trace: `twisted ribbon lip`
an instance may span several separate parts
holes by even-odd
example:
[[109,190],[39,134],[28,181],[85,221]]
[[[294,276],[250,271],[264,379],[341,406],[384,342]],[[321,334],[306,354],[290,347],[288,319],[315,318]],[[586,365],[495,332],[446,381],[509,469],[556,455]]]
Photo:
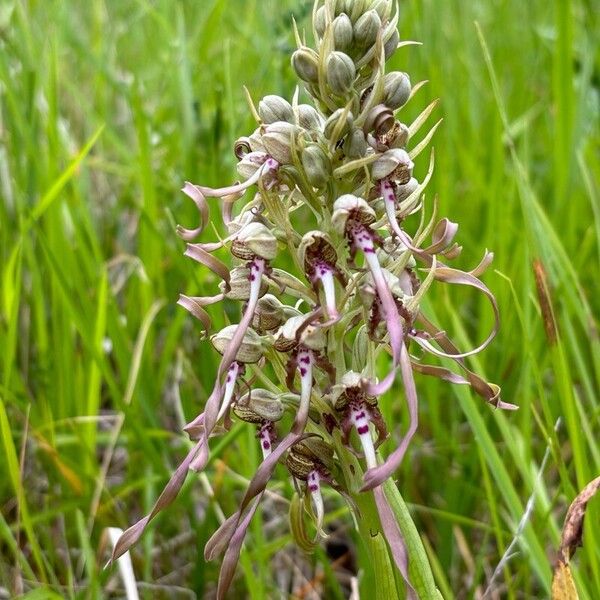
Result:
[[405,247],[429,266],[431,266],[433,261],[431,254],[436,253],[449,245],[458,230],[458,224],[452,222],[447,219],[442,219],[436,228],[436,232],[441,225],[445,228],[442,234],[434,232],[434,243],[427,248],[423,249],[413,245],[413,241],[409,235],[401,229],[398,223],[395,212],[395,207],[396,201],[393,189],[388,179],[384,179],[379,182],[381,195],[383,196],[386,213],[391,229],[398,237]]
[[[263,460],[248,487],[239,508],[211,537],[205,547],[205,559],[210,560],[227,546],[219,581],[218,598],[223,598],[227,590],[235,569],[245,534],[251,519],[258,505],[277,463],[286,451],[308,434],[304,434],[304,429],[308,420],[310,401],[312,390],[312,369],[314,358],[311,350],[306,350],[307,362],[302,362],[299,368],[301,376],[301,401],[292,429],[281,441],[275,449]],[[253,500],[254,501],[245,517],[241,516]]]
[[[190,182],[186,181],[181,189],[181,191],[194,201],[200,215],[200,223],[198,227],[190,229],[178,224],[176,227],[176,231],[179,236],[186,241],[190,242],[197,238],[203,232],[210,220],[210,209],[201,187]],[[243,191],[224,196],[222,200],[221,210],[223,221],[226,225],[231,221],[232,215],[232,211],[235,201],[242,197]],[[223,246],[224,241],[221,242],[202,244],[203,249],[211,252]]]
[[483,398],[490,404],[497,408],[507,410],[517,410],[519,406],[505,402],[500,399],[500,388],[494,384],[490,384],[467,368],[464,359],[456,356],[460,353],[457,348],[444,332],[440,330],[420,312],[418,318],[423,324],[427,333],[435,337],[439,344],[448,351],[449,357],[466,373],[466,381],[460,376],[444,368],[430,365],[422,365],[417,370],[427,375],[432,375],[451,382],[460,384],[467,383],[477,394]]
[[399,467],[405,455],[409,445],[417,430],[418,426],[418,399],[409,355],[405,344],[403,344],[401,350],[400,365],[405,391],[406,401],[409,411],[409,427],[402,439],[398,447],[388,457],[383,464],[368,470],[364,476],[364,484],[360,491],[366,491],[374,488],[380,485],[391,476],[394,471]]
[[206,197],[221,197],[238,194],[244,191],[259,181],[263,175],[278,168],[279,164],[276,160],[271,157],[268,157],[252,176],[244,182],[221,188],[213,188],[202,186],[195,186],[199,192],[203,194]]
[[[225,384],[221,382],[222,377],[234,361],[245,334],[252,321],[260,293],[260,285],[262,276],[265,270],[265,259],[254,259],[257,269],[255,279],[251,281],[251,293],[244,314],[232,338],[229,342],[220,363],[214,388],[206,403],[204,413],[204,440],[207,445],[208,438],[216,422],[219,409],[219,403],[224,391]],[[184,431],[193,434],[198,424],[196,418],[184,427]]]
[[139,539],[152,519],[161,511],[172,503],[175,499],[184,483],[189,471],[190,466],[193,461],[202,450],[202,441],[199,441],[188,453],[185,459],[181,462],[156,501],[150,513],[122,533],[114,546],[112,554],[110,559],[106,566],[107,567],[131,548]]
[[[480,345],[475,348],[465,352],[447,352],[437,349],[425,339],[416,335],[410,336],[416,343],[431,353],[439,357],[456,359],[463,358],[477,354],[486,348],[495,337],[500,326],[500,316],[498,307],[495,298],[489,288],[475,276],[470,272],[466,272],[444,266],[435,268],[434,275],[435,280],[473,287],[484,294],[491,304],[494,316],[494,325],[492,330],[484,341]],[[486,252],[486,254],[480,263],[473,271],[478,271],[483,265],[487,265],[491,260]],[[431,339],[439,340],[442,337],[434,335]],[[444,332],[437,332],[438,335]]]
[[[372,395],[380,395],[386,392],[392,385],[395,379],[395,372],[399,363],[400,353],[400,348],[403,344],[404,331],[402,326],[401,319],[391,293],[383,275],[378,259],[372,247],[364,245],[368,251],[363,251],[368,267],[371,272],[379,298],[383,308],[390,337],[390,344],[392,349],[393,367],[385,378],[380,382],[376,384],[369,382],[365,391]],[[360,248],[360,243],[357,236],[354,243]],[[362,225],[362,231],[367,232],[366,228]]]

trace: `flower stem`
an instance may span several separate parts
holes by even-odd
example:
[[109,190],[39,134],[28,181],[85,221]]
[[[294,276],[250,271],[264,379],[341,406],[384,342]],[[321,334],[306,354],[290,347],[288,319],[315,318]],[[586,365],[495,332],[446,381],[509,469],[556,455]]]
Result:
[[421,599],[444,600],[435,584],[434,578],[425,549],[415,524],[405,503],[397,487],[392,480],[388,479],[382,486],[404,538],[408,552],[410,581]]
[[386,600],[390,598],[405,598],[404,586],[400,582],[397,586],[394,572],[395,568],[390,557],[386,541],[380,530],[380,525],[374,501],[372,492],[355,495],[355,500],[361,513],[356,520],[358,524],[360,534],[369,555],[369,560],[375,585],[373,599],[378,600]]
[[[374,600],[386,600],[390,598],[406,599],[407,595],[404,583],[396,566],[387,543],[383,534],[373,491],[353,493],[353,499],[357,508],[356,523],[368,554],[373,577],[369,579],[375,582]],[[382,487],[403,536],[408,556],[408,569],[410,581],[420,600],[444,600],[436,586],[427,555],[416,526],[404,501],[397,487],[392,480],[387,480]],[[357,485],[363,476],[358,468],[354,475]],[[370,598],[372,590],[368,590]]]

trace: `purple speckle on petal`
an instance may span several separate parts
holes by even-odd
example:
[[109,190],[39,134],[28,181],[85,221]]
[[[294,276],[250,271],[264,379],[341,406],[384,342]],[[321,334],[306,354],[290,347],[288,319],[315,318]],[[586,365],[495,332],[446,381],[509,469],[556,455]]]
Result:
[[307,371],[307,369],[303,367],[301,368],[300,369],[300,374],[303,378],[306,375]]
[[368,433],[369,429],[368,425],[364,425],[364,426],[357,427],[357,431],[359,435],[363,435],[367,433]]
[[312,492],[316,492],[318,489],[318,485],[312,484],[308,486],[309,491]]

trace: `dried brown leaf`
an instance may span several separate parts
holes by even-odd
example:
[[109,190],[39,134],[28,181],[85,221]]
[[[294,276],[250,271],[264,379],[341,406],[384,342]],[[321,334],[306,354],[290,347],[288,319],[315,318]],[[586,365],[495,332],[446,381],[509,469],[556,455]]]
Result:
[[560,558],[566,565],[575,552],[577,548],[583,545],[583,539],[582,541],[584,520],[588,502],[597,493],[600,488],[600,477],[597,478],[588,483],[571,504],[567,512],[561,540],[560,553]]
[[569,565],[561,561],[559,561],[556,567],[552,583],[552,600],[578,600],[579,597],[574,583]]
[[572,576],[569,563],[577,548],[583,545],[583,526],[587,505],[600,488],[600,477],[597,477],[585,486],[571,504],[567,512],[564,523],[559,552],[559,559],[555,568],[552,584],[552,600],[578,600],[579,597]]

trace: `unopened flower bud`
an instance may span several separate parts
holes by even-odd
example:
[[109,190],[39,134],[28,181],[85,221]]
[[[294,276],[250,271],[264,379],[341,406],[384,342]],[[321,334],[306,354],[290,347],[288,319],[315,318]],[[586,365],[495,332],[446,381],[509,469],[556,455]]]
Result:
[[284,412],[284,405],[277,395],[265,389],[255,388],[243,395],[236,403],[233,407],[233,413],[241,420],[251,423],[262,423],[264,420],[274,422],[280,420]]
[[340,96],[345,95],[351,88],[356,76],[356,70],[353,60],[343,52],[335,51],[328,56],[326,70],[327,82],[333,93]]
[[370,8],[378,13],[382,21],[387,21],[389,17],[392,8],[392,4],[391,0],[375,0]]
[[398,109],[406,103],[411,93],[411,85],[410,80],[407,74],[403,72],[391,72],[386,75],[384,79],[384,90],[383,94],[384,98],[384,103],[393,110]]
[[232,244],[231,249],[232,254],[238,258],[245,260],[249,260],[257,256],[269,260],[274,259],[277,253],[277,240],[271,231],[262,223],[255,221],[250,223],[241,229],[236,239]]
[[364,199],[351,194],[346,194],[339,197],[335,202],[333,207],[332,222],[333,228],[341,235],[345,234],[347,224],[349,219],[357,220],[364,224],[370,224],[374,222],[376,217],[375,212]]
[[288,164],[292,161],[291,154],[291,141],[297,130],[296,126],[290,123],[283,121],[277,121],[267,126],[262,137],[263,143],[268,154],[281,164]]
[[285,307],[276,297],[271,294],[265,294],[258,302],[252,322],[252,327],[260,332],[264,332],[271,331],[281,326],[286,319]]
[[281,97],[276,95],[267,95],[259,103],[258,112],[261,119],[265,124],[269,124],[279,121],[293,122],[293,112],[292,107],[288,101]]
[[310,130],[319,130],[323,124],[323,120],[315,108],[307,104],[300,104],[298,107],[298,111],[299,125],[305,129]]
[[326,6],[322,6],[315,12],[314,24],[317,34],[322,37],[324,34],[326,27]]
[[368,146],[365,135],[362,130],[357,128],[352,131],[347,137],[344,144],[344,152],[347,157],[353,159],[359,158],[365,156]]
[[342,13],[333,20],[333,33],[334,45],[336,49],[344,52],[351,48],[353,40],[353,30],[352,23],[347,14]]
[[385,152],[382,156],[375,161],[372,166],[372,177],[376,180],[387,178],[394,180],[401,184],[408,183],[412,175],[412,171],[414,164],[405,150],[395,148]]
[[309,183],[313,186],[319,188],[323,187],[327,182],[331,174],[331,163],[326,153],[317,144],[311,144],[304,149],[301,157],[302,165]]
[[[353,117],[352,113],[340,108],[330,115],[324,126],[324,136],[332,142],[335,142],[343,137],[349,131],[353,124]],[[333,141],[334,132],[337,132],[337,139]]]
[[[245,333],[241,344],[238,350],[235,358],[238,362],[247,363],[255,363],[259,361],[263,354],[263,343],[259,335],[252,329],[248,329]],[[211,342],[215,348],[220,354],[224,354],[237,329],[238,325],[231,325],[226,327],[210,338]]]
[[[249,268],[244,266],[240,266],[230,270],[229,291],[225,292],[225,297],[234,300],[248,300],[250,296],[251,283],[250,278],[251,272]],[[259,295],[262,296],[267,292],[268,284],[264,277],[261,280]],[[225,282],[221,282],[220,288],[224,293],[226,288]]]
[[374,10],[369,10],[358,19],[354,26],[354,38],[357,44],[362,47],[368,47],[374,44],[381,26],[381,19],[378,13]]
[[350,17],[354,24],[363,14],[368,7],[369,0],[347,0],[346,12]]
[[291,61],[294,69],[299,78],[308,83],[314,83],[318,82],[318,58],[315,52],[307,47],[303,47],[293,53]]
[[384,42],[384,53],[386,62],[395,52],[397,50],[400,39],[398,31],[395,28],[388,40]]

